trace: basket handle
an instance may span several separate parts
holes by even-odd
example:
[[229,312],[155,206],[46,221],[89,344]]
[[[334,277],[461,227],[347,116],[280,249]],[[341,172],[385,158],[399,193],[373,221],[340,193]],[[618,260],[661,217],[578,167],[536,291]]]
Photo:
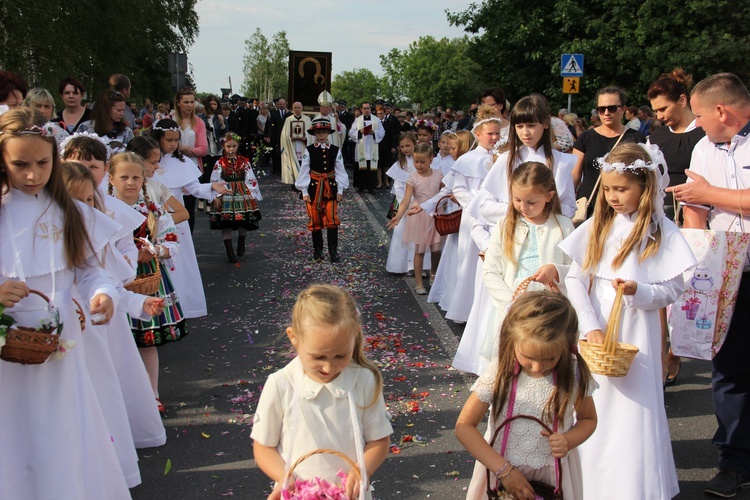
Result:
[[442,196],[438,201],[435,206],[435,212],[433,213],[437,214],[439,213],[438,210],[442,201],[447,199],[450,200],[451,198],[451,196]]
[[622,306],[624,291],[624,283],[618,287],[614,302],[608,319],[607,326],[603,348],[609,355],[614,355],[616,350],[621,323],[622,311]]
[[50,298],[49,300],[48,296],[41,292],[33,289],[29,289],[29,293],[32,294],[34,294],[40,297],[45,300],[49,305],[50,302]]
[[307,453],[299,457],[290,468],[284,480],[284,488],[288,484],[293,475],[293,473],[296,467],[305,460],[310,457],[317,454],[332,454],[344,460],[351,468],[355,473],[358,482],[361,482],[361,473],[358,465],[346,455],[336,450],[323,448],[325,449],[317,449]]
[[[536,275],[531,275],[520,282],[518,286],[514,292],[511,298],[511,302],[515,301],[516,299],[527,291],[528,287],[534,280]],[[556,283],[552,283],[547,285],[553,292],[560,293],[560,290]]]
[[[530,415],[518,414],[505,419],[495,430],[489,443],[490,446],[493,447],[502,429],[514,420],[521,419],[531,420],[536,422],[544,429],[551,434],[556,433],[548,425],[538,418]],[[556,490],[560,490],[562,483],[562,470],[560,458],[554,458],[556,466]],[[490,484],[491,484],[490,470],[486,468],[486,472],[488,495],[488,497],[491,490]]]

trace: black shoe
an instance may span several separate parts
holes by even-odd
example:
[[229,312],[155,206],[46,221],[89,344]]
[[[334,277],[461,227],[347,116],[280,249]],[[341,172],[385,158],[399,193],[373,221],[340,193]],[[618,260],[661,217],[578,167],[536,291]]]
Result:
[[337,263],[341,261],[341,259],[337,253],[337,249],[329,249],[330,261],[332,263]]
[[745,478],[735,471],[729,470],[722,470],[714,478],[707,482],[704,491],[709,494],[725,498],[730,498],[736,496],[738,489],[750,488],[750,479]]
[[375,189],[368,189],[368,192],[371,194],[375,194]]
[[226,239],[228,240],[224,240],[224,242],[228,259],[230,263],[237,263],[239,260],[235,253],[233,248],[231,239]]
[[313,261],[316,262],[320,262],[322,261],[323,249],[322,247],[315,247],[314,250],[313,257]]
[[238,237],[237,252],[237,256],[242,256],[245,254],[245,250],[246,238],[247,237],[241,236]]

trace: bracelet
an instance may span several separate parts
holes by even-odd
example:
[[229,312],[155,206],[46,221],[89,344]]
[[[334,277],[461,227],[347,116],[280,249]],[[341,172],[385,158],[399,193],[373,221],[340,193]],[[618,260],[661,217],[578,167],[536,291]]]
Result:
[[497,476],[500,481],[502,481],[508,477],[512,472],[515,468],[515,467],[511,465],[510,469],[504,474],[501,476]]
[[511,463],[508,461],[507,460],[505,465],[496,471],[494,472],[495,476],[499,478],[501,476],[500,475],[504,473],[506,468],[511,467],[512,467]]

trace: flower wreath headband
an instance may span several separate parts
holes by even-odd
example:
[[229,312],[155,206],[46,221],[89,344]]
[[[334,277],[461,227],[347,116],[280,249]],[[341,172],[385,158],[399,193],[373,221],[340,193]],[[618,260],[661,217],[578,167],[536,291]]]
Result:
[[502,124],[502,120],[500,118],[494,117],[490,117],[492,118],[488,118],[480,120],[473,125],[472,129],[472,133],[475,133],[476,129],[485,124],[491,122],[496,122],[500,124]]
[[666,161],[663,154],[657,145],[646,142],[637,144],[640,147],[649,155],[652,161],[646,161],[639,159],[630,164],[619,162],[610,163],[607,160],[611,152],[595,161],[602,172],[615,172],[622,174],[627,170],[637,174],[640,171],[651,171],[655,173],[656,179],[657,193],[655,203],[655,210],[651,217],[653,222],[649,225],[648,232],[648,237],[653,239],[655,232],[660,220],[664,217],[663,200],[666,195],[665,189],[669,184],[669,175]]
[[228,140],[233,140],[238,143],[242,142],[241,141],[241,137],[238,135],[234,133],[228,133],[229,137],[223,137],[220,139],[220,143],[222,143],[222,144]]
[[153,126],[152,124],[152,129],[164,132],[180,132],[180,128],[178,127],[161,127],[155,124]]
[[11,135],[38,135],[43,137],[47,137],[51,136],[50,132],[45,128],[35,125],[27,128],[19,131],[12,132],[8,132],[0,131],[0,135],[6,134]]
[[68,144],[74,139],[80,137],[85,137],[96,140],[106,147],[108,160],[116,154],[125,150],[124,146],[121,142],[102,137],[92,132],[87,132],[77,132],[67,137],[60,143],[59,147],[60,155],[64,157],[65,150]]
[[417,120],[414,125],[417,128],[427,128],[433,131],[437,128],[433,121],[422,119],[424,120]]

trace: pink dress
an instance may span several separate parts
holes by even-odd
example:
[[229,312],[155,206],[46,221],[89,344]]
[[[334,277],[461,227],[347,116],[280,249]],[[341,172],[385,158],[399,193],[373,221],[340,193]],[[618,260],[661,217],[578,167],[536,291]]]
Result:
[[[439,252],[441,248],[442,238],[435,228],[433,217],[427,211],[423,210],[414,215],[407,215],[402,241],[406,243],[414,243],[416,253],[425,253],[428,249],[432,252]],[[434,197],[440,190],[442,175],[439,171],[431,169],[431,175],[427,177],[422,176],[416,171],[410,174],[407,184],[413,187],[411,206],[420,205]]]

